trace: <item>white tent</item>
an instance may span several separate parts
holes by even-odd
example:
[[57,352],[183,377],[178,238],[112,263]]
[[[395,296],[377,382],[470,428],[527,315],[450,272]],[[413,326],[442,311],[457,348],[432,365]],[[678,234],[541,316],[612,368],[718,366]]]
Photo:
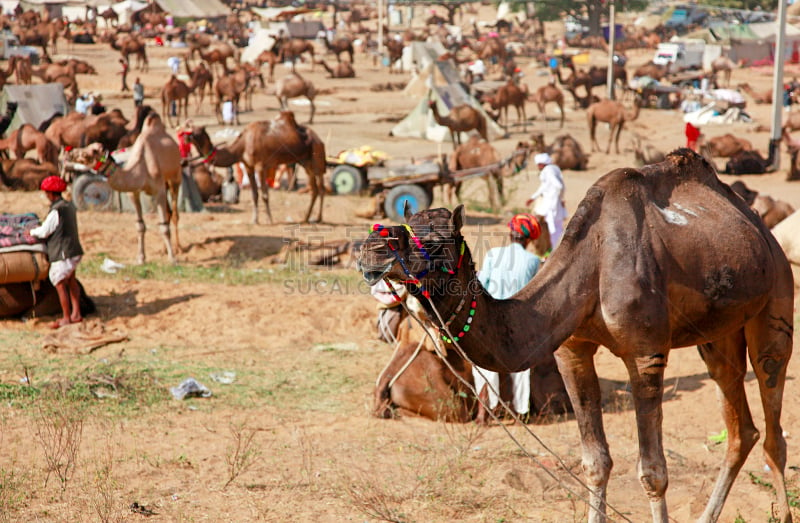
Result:
[[[122,24],[130,23],[131,18],[133,14],[147,7],[148,3],[135,0],[125,0],[110,6],[117,14],[119,18],[119,23]],[[101,8],[99,12],[103,11]]]
[[69,109],[64,93],[62,84],[58,83],[44,84],[18,85],[8,84],[4,87],[0,99],[4,108],[8,101],[18,102],[17,111],[7,132],[13,131],[23,124],[28,123],[36,127],[57,113],[64,115],[68,113]]
[[272,49],[277,40],[273,36],[273,31],[269,29],[257,28],[249,40],[248,46],[241,52],[241,62],[245,63],[254,61],[262,51]]

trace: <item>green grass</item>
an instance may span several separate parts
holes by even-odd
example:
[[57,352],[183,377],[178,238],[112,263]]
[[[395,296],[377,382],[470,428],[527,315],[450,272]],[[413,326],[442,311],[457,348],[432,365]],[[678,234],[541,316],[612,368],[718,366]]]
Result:
[[326,281],[330,284],[337,282],[353,289],[362,279],[361,273],[353,269],[310,267],[299,265],[288,266],[276,265],[265,268],[257,267],[243,267],[241,263],[234,260],[221,264],[214,264],[205,266],[151,262],[141,265],[129,265],[112,275],[100,270],[106,254],[101,253],[95,256],[88,256],[82,261],[80,270],[81,276],[99,278],[167,281],[171,282],[185,280],[195,283],[216,283],[239,286],[254,285],[269,283],[282,283],[300,278],[310,278],[315,281]]

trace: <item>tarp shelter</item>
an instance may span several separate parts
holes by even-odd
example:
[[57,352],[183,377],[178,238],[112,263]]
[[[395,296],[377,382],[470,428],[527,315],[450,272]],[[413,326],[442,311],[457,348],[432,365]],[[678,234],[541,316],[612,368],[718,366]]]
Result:
[[[487,120],[487,133],[490,141],[504,136],[505,132],[483,109],[478,101],[470,95],[461,82],[460,76],[452,60],[435,60],[438,55],[436,49],[428,44],[417,43],[421,46],[415,46],[413,53],[418,64],[423,65],[422,72],[408,84],[404,92],[409,95],[422,97],[418,105],[390,131],[392,136],[422,138],[438,142],[452,139],[449,129],[437,124],[428,105],[430,100],[435,101],[440,114],[447,115],[454,106],[468,104],[478,109]],[[461,134],[462,141],[466,140],[466,135]]]
[[65,97],[62,84],[58,83],[48,84],[16,85],[7,84],[4,88],[0,100],[0,104],[4,112],[7,102],[13,101],[19,104],[15,115],[7,132],[11,132],[27,122],[36,127],[57,113],[64,115],[70,110]]
[[286,7],[269,7],[265,8],[255,7],[249,8],[252,12],[259,16],[262,20],[266,21],[289,20],[295,16],[307,13],[314,11],[307,8],[297,8],[290,6]]
[[250,39],[247,47],[243,49],[241,56],[241,62],[245,63],[250,62],[254,62],[258,55],[263,51],[272,49],[277,40],[273,36],[273,31],[269,29],[259,28],[254,31],[254,32]]
[[320,20],[305,20],[303,21],[292,21],[286,22],[287,29],[289,34],[292,38],[309,39],[315,39],[320,32],[321,31],[325,31],[325,26]]
[[133,14],[144,9],[149,5],[145,2],[134,0],[126,0],[109,6],[117,13],[119,24],[125,24],[130,23]]
[[[740,24],[718,25],[697,31],[685,36],[687,38],[698,38],[710,43],[722,44],[730,47],[730,58],[737,62],[743,60],[747,62],[754,62],[772,58],[774,54],[774,47],[776,39],[776,24],[772,22],[765,23]],[[787,56],[791,56],[792,47],[796,42],[800,42],[800,29],[787,23],[786,28]]]
[[224,17],[231,13],[231,9],[219,0],[153,0],[159,7],[176,18],[181,18],[200,19]]

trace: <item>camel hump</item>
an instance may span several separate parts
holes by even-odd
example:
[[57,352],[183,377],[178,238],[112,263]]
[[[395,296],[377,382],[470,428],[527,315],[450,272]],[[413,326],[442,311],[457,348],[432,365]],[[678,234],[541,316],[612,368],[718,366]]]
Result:
[[646,175],[660,177],[668,176],[677,180],[695,180],[709,185],[719,183],[714,167],[702,156],[687,148],[679,148],[667,154],[665,160],[662,162],[644,166],[639,170]]

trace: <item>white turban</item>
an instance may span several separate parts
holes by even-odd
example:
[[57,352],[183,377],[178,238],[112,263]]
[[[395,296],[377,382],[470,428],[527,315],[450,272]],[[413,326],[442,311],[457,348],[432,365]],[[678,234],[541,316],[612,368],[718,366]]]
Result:
[[552,159],[548,153],[540,153],[535,155],[535,157],[534,161],[536,165],[548,165],[552,164]]

